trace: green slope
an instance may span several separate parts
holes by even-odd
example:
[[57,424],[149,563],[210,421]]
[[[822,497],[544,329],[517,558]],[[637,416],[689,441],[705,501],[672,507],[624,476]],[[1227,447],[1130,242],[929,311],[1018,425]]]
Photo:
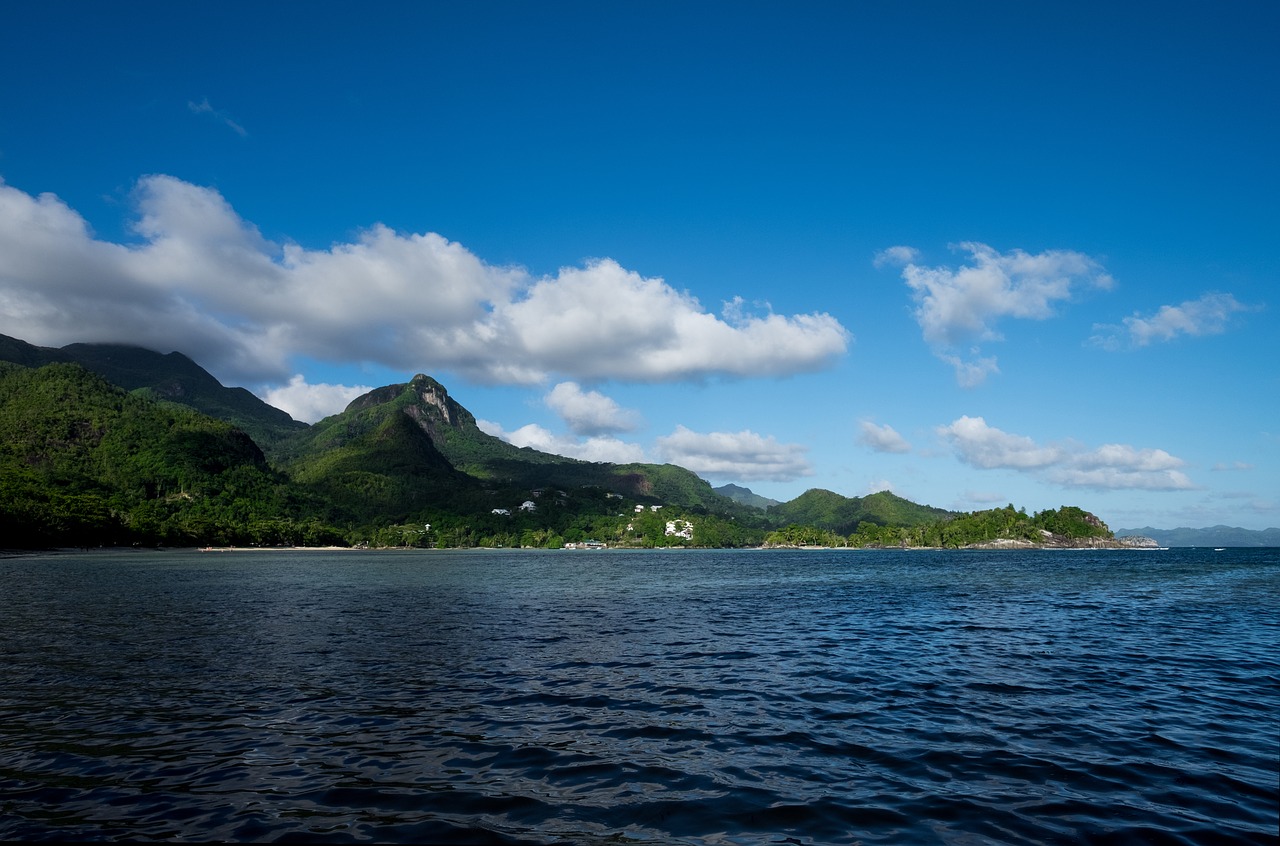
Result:
[[223,386],[217,379],[185,355],[175,352],[164,354],[131,345],[76,343],[57,349],[34,346],[18,339],[0,335],[0,361],[7,361],[31,367],[60,362],[75,362],[127,391],[142,391],[153,398],[175,402],[228,422],[244,430],[269,454],[284,437],[306,428],[306,424],[294,420],[286,413],[267,404],[244,388]]
[[745,505],[762,510],[766,510],[782,503],[776,500],[756,494],[748,488],[732,484],[727,484],[714,488],[716,493]]
[[[421,373],[407,383],[384,386],[354,400],[343,412],[307,427],[240,388],[226,388],[189,358],[122,345],[76,344],[52,350],[0,335],[0,360],[24,366],[6,366],[6,378],[18,386],[27,367],[52,364],[40,379],[50,380],[40,396],[12,392],[5,413],[11,418],[21,409],[29,419],[10,421],[20,433],[63,424],[97,432],[98,411],[85,420],[67,408],[59,392],[89,396],[107,389],[114,399],[82,403],[84,414],[104,404],[123,403],[115,414],[145,422],[125,426],[150,445],[133,451],[157,457],[150,477],[109,448],[113,477],[89,472],[80,439],[48,435],[47,456],[35,445],[10,438],[5,468],[9,490],[33,508],[91,515],[80,522],[116,536],[173,542],[207,537],[263,537],[265,520],[316,526],[341,525],[355,537],[368,537],[367,528],[434,518],[499,524],[493,512],[547,492],[537,515],[521,515],[526,522],[549,521],[548,513],[558,511],[559,530],[566,532],[576,515],[615,515],[618,495],[636,503],[671,506],[686,515],[706,517],[701,536],[742,539],[741,530],[798,525],[847,536],[862,526],[917,527],[954,518],[954,513],[913,503],[886,491],[857,499],[816,488],[780,505],[731,484],[718,490],[692,472],[674,465],[588,462],[514,446],[480,430],[474,417],[435,380]],[[217,460],[198,473],[177,469],[203,466],[200,456],[221,454],[233,442],[252,452],[231,463]],[[68,374],[89,369],[101,375],[93,388],[73,386]],[[233,483],[210,482],[235,469],[254,478]],[[197,501],[207,514],[204,524],[189,518],[199,510],[182,504]],[[53,522],[31,536],[61,536]],[[174,402],[205,412],[184,417]],[[287,478],[267,467],[260,446]],[[58,491],[84,498],[73,508]],[[121,479],[136,488],[135,494],[120,491]],[[157,432],[172,430],[157,448]],[[585,532],[600,521],[580,523]]]
[[289,439],[280,451],[284,467],[297,482],[333,502],[349,520],[357,522],[380,521],[402,522],[430,508],[455,509],[473,501],[480,485],[476,479],[455,469],[436,447],[430,434],[422,429],[404,409],[411,403],[391,386],[356,400],[342,413],[328,417]]
[[[442,384],[421,373],[407,383],[385,386],[356,399],[341,413],[321,421],[284,443],[280,453],[284,466],[301,480],[344,502],[353,501],[341,488],[355,481],[354,475],[343,481],[337,473],[358,474],[371,491],[378,490],[371,476],[382,476],[385,491],[413,492],[413,503],[427,501],[443,507],[449,499],[455,512],[462,508],[483,509],[488,503],[476,491],[490,490],[494,502],[508,503],[514,493],[550,488],[570,490],[592,487],[623,494],[636,499],[723,514],[746,513],[743,507],[715,493],[709,483],[684,468],[666,465],[588,462],[514,446],[479,429],[474,416],[450,396]],[[421,468],[439,477],[437,488],[427,490],[411,478]],[[421,466],[394,458],[396,448],[417,456]],[[377,498],[379,508],[390,508],[389,494]]]
[[159,402],[125,391],[76,364],[56,363],[34,368],[0,362],[0,531],[5,545],[18,547],[114,544],[176,545],[313,542],[333,536],[314,519],[324,508],[270,469],[260,449],[245,433],[227,423],[176,404]]
[[848,497],[823,489],[811,489],[793,500],[770,508],[768,514],[773,523],[780,526],[790,524],[813,526],[842,535],[850,535],[864,522],[879,525],[916,526],[950,517],[953,512],[914,503],[886,491],[879,492],[865,497]]

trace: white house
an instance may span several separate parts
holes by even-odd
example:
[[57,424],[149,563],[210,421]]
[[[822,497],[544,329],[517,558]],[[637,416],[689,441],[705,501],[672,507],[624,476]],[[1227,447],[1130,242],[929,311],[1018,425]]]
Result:
[[693,528],[693,524],[685,520],[672,520],[667,521],[665,531],[666,536],[677,536],[688,540],[692,540]]

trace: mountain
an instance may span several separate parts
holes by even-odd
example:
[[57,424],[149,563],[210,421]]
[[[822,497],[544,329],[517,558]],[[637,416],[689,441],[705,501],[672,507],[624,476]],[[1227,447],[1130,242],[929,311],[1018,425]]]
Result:
[[1115,534],[1119,537],[1130,536],[1143,536],[1153,538],[1160,546],[1177,547],[1280,547],[1280,528],[1270,528],[1263,530],[1252,530],[1222,525],[1204,528],[1157,529],[1148,527],[1137,529],[1118,529]]
[[[1010,506],[1004,516],[963,515],[910,502],[887,491],[855,498],[816,488],[784,504],[732,484],[717,488],[679,465],[588,462],[514,446],[479,429],[474,416],[427,374],[370,391],[315,425],[301,424],[240,388],[226,388],[187,356],[121,345],[75,344],[52,350],[0,335],[0,529],[7,545],[120,544],[304,544],[551,546],[590,539],[643,547],[691,542],[703,546],[759,545],[771,529],[782,528],[788,543],[812,543],[798,528],[813,527],[821,543],[843,544],[855,531],[869,544],[953,545],[1028,519]],[[693,532],[673,537],[676,522]],[[1037,532],[1063,529],[1045,524]]]
[[322,420],[282,442],[276,458],[293,479],[334,503],[346,518],[359,523],[380,518],[402,522],[428,508],[441,507],[470,500],[482,486],[479,480],[457,469],[437,447],[430,432],[419,425],[412,413],[404,413],[408,407],[418,411],[410,385],[397,385],[378,389],[351,402],[345,411]]
[[76,363],[58,362],[34,368],[3,362],[0,371],[0,543],[14,547],[119,544],[172,545],[331,542],[338,536],[315,519],[322,506],[270,468],[260,448],[241,429],[178,404],[157,402],[139,393],[129,393]]
[[225,387],[213,376],[185,355],[175,351],[165,354],[131,345],[75,343],[58,349],[34,346],[22,340],[0,335],[0,360],[35,368],[50,363],[77,363],[126,391],[141,391],[155,399],[175,402],[233,424],[243,430],[269,454],[283,438],[306,428],[306,424],[292,419],[287,413],[268,404],[242,387]]
[[727,484],[713,489],[716,493],[727,498],[748,506],[764,510],[780,504],[779,501],[756,494],[750,489],[733,484]]
[[886,490],[863,497],[848,497],[823,489],[810,489],[792,501],[774,506],[769,511],[770,521],[777,525],[790,524],[809,525],[844,535],[852,534],[862,522],[879,525],[920,526],[953,516],[953,512],[913,503]]
[[480,430],[473,415],[450,396],[444,386],[428,375],[418,374],[410,382],[381,387],[353,400],[343,412],[324,419],[280,444],[280,465],[298,480],[367,519],[383,512],[403,517],[429,506],[463,508],[476,514],[523,501],[535,491],[553,488],[567,496],[586,487],[654,504],[667,504],[729,516],[746,513],[744,507],[716,493],[707,482],[686,469],[671,465],[590,463],[513,445]]

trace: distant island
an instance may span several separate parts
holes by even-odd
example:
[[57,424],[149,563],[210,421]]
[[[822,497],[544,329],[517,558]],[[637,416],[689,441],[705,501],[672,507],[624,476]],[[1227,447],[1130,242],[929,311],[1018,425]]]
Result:
[[480,430],[473,414],[454,400],[443,385],[425,374],[371,391],[315,425],[300,423],[242,388],[227,388],[192,360],[177,352],[163,354],[130,345],[74,344],[54,350],[0,334],[0,527],[8,547],[334,547],[375,548],[814,547],[982,549],[1061,548],[1144,548],[1167,544],[1152,529],[1119,538],[1096,516],[1073,505],[1029,515],[1013,505],[968,514],[914,503],[885,491],[857,498],[815,488],[786,503],[769,500],[735,484],[716,488],[685,468],[668,464],[587,462],[511,445]]
[[1136,529],[1116,529],[1116,537],[1143,536],[1153,538],[1161,547],[1280,547],[1280,528],[1271,528],[1263,530],[1255,530],[1220,525],[1206,528],[1178,528],[1165,530],[1148,527]]
[[847,538],[810,527],[794,525],[768,534],[765,546],[804,547],[819,546],[828,547],[941,549],[1144,549],[1158,547],[1156,540],[1145,537],[1116,537],[1102,520],[1073,505],[1029,515],[1011,504],[1004,507],[962,514],[953,514],[915,526],[863,524]]

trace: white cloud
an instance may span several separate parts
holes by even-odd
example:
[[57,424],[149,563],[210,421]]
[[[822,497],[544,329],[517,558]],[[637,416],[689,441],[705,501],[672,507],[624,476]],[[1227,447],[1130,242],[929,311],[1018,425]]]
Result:
[[1251,310],[1228,293],[1210,292],[1195,300],[1188,300],[1176,306],[1164,305],[1152,316],[1146,317],[1135,314],[1123,319],[1124,327],[1097,323],[1094,328],[1097,333],[1091,340],[1092,344],[1111,350],[1119,349],[1126,334],[1130,347],[1144,347],[1156,342],[1169,342],[1181,335],[1197,337],[1224,333],[1234,313]]
[[341,410],[354,399],[372,390],[370,386],[351,386],[322,383],[308,384],[300,373],[290,379],[287,385],[262,390],[261,398],[267,403],[286,412],[296,420],[312,423]]
[[974,348],[974,357],[970,360],[965,360],[956,355],[946,354],[941,354],[937,357],[953,366],[957,382],[961,387],[969,388],[981,385],[989,375],[1000,373],[996,357],[981,357]]
[[608,433],[633,431],[640,425],[639,416],[635,411],[623,408],[614,400],[596,391],[585,391],[575,382],[564,382],[556,385],[544,398],[546,405],[560,415],[574,433],[580,435],[600,435]]
[[984,469],[1001,468],[1032,469],[1045,467],[1063,461],[1064,453],[1060,448],[1040,446],[1028,437],[1010,434],[988,425],[982,417],[962,416],[938,431],[949,440],[961,459],[967,464]]
[[490,266],[460,245],[435,234],[402,234],[376,224],[353,241],[318,250],[268,241],[216,191],[159,174],[141,179],[136,190],[138,243],[125,245],[96,239],[76,212],[51,195],[32,196],[0,182],[0,331],[37,344],[56,345],[79,341],[134,343],[162,351],[181,350],[232,384],[282,382],[294,373],[290,362],[297,356],[346,363],[370,363],[410,372],[448,370],[485,383],[538,384],[556,377],[587,381],[610,379],[657,381],[733,376],[783,375],[822,368],[846,351],[851,336],[829,313],[744,315],[739,305],[720,318],[658,277],[643,277],[606,258],[536,279],[522,269]]
[[988,425],[982,417],[963,416],[937,430],[950,444],[961,461],[981,469],[1010,469],[1033,474],[1065,487],[1098,489],[1188,490],[1196,487],[1181,469],[1185,462],[1163,450],[1110,444],[1091,449],[1072,443],[1041,445],[1028,437],[1009,433]]
[[1233,462],[1220,462],[1213,465],[1211,469],[1216,472],[1231,471],[1249,471],[1254,469],[1254,465],[1246,462],[1237,461]]
[[893,246],[879,252],[874,258],[875,267],[896,266],[904,266],[917,262],[920,254],[916,248],[905,246]]
[[589,437],[584,439],[556,434],[537,424],[528,424],[508,433],[499,425],[490,421],[478,420],[477,425],[485,432],[500,438],[518,447],[527,447],[540,451],[587,461],[626,464],[646,461],[644,451],[639,445],[625,442],[610,436]]
[[911,449],[911,444],[889,425],[879,426],[869,421],[860,421],[857,441],[878,452],[897,453],[908,453]]
[[484,433],[497,437],[505,439],[505,432],[502,426],[496,422],[481,418],[476,418],[477,427]]
[[684,467],[704,477],[741,481],[790,481],[800,477],[812,475],[813,471],[804,454],[808,448],[798,444],[781,444],[772,436],[763,436],[747,430],[736,433],[715,432],[699,434],[681,425],[671,435],[657,438],[657,448],[664,461]]
[[1054,250],[1031,255],[1019,249],[1003,254],[982,243],[966,242],[957,246],[969,254],[969,263],[958,268],[923,266],[917,263],[917,253],[909,247],[894,247],[877,255],[876,265],[903,264],[902,276],[917,303],[915,317],[923,331],[923,337],[938,356],[954,366],[959,384],[969,387],[982,383],[988,375],[999,371],[995,357],[981,358],[979,348],[972,348],[968,362],[955,352],[957,347],[968,344],[1002,340],[996,325],[1005,318],[1043,320],[1052,316],[1057,302],[1070,300],[1080,285],[1108,288],[1114,283],[1095,260],[1076,251]]
[[188,100],[188,109],[195,114],[206,114],[223,124],[242,137],[247,137],[248,133],[241,125],[232,119],[224,112],[213,108],[206,97],[198,103]]
[[896,487],[892,482],[886,479],[876,479],[867,483],[864,487],[861,496],[867,496],[885,491],[896,494]]
[[[586,380],[615,379],[658,381],[699,378],[712,374],[739,376],[780,375],[819,368],[845,351],[850,336],[830,314],[813,314],[785,317],[771,313],[728,321],[705,311],[693,296],[675,290],[660,278],[645,278],[606,258],[579,268],[563,268],[556,276],[536,280],[522,291],[522,296],[496,305],[484,339],[502,351],[495,356],[486,346],[485,362],[473,369],[482,378],[488,368],[499,381],[537,382],[556,372]],[[523,362],[516,371],[505,371],[513,362]]]

